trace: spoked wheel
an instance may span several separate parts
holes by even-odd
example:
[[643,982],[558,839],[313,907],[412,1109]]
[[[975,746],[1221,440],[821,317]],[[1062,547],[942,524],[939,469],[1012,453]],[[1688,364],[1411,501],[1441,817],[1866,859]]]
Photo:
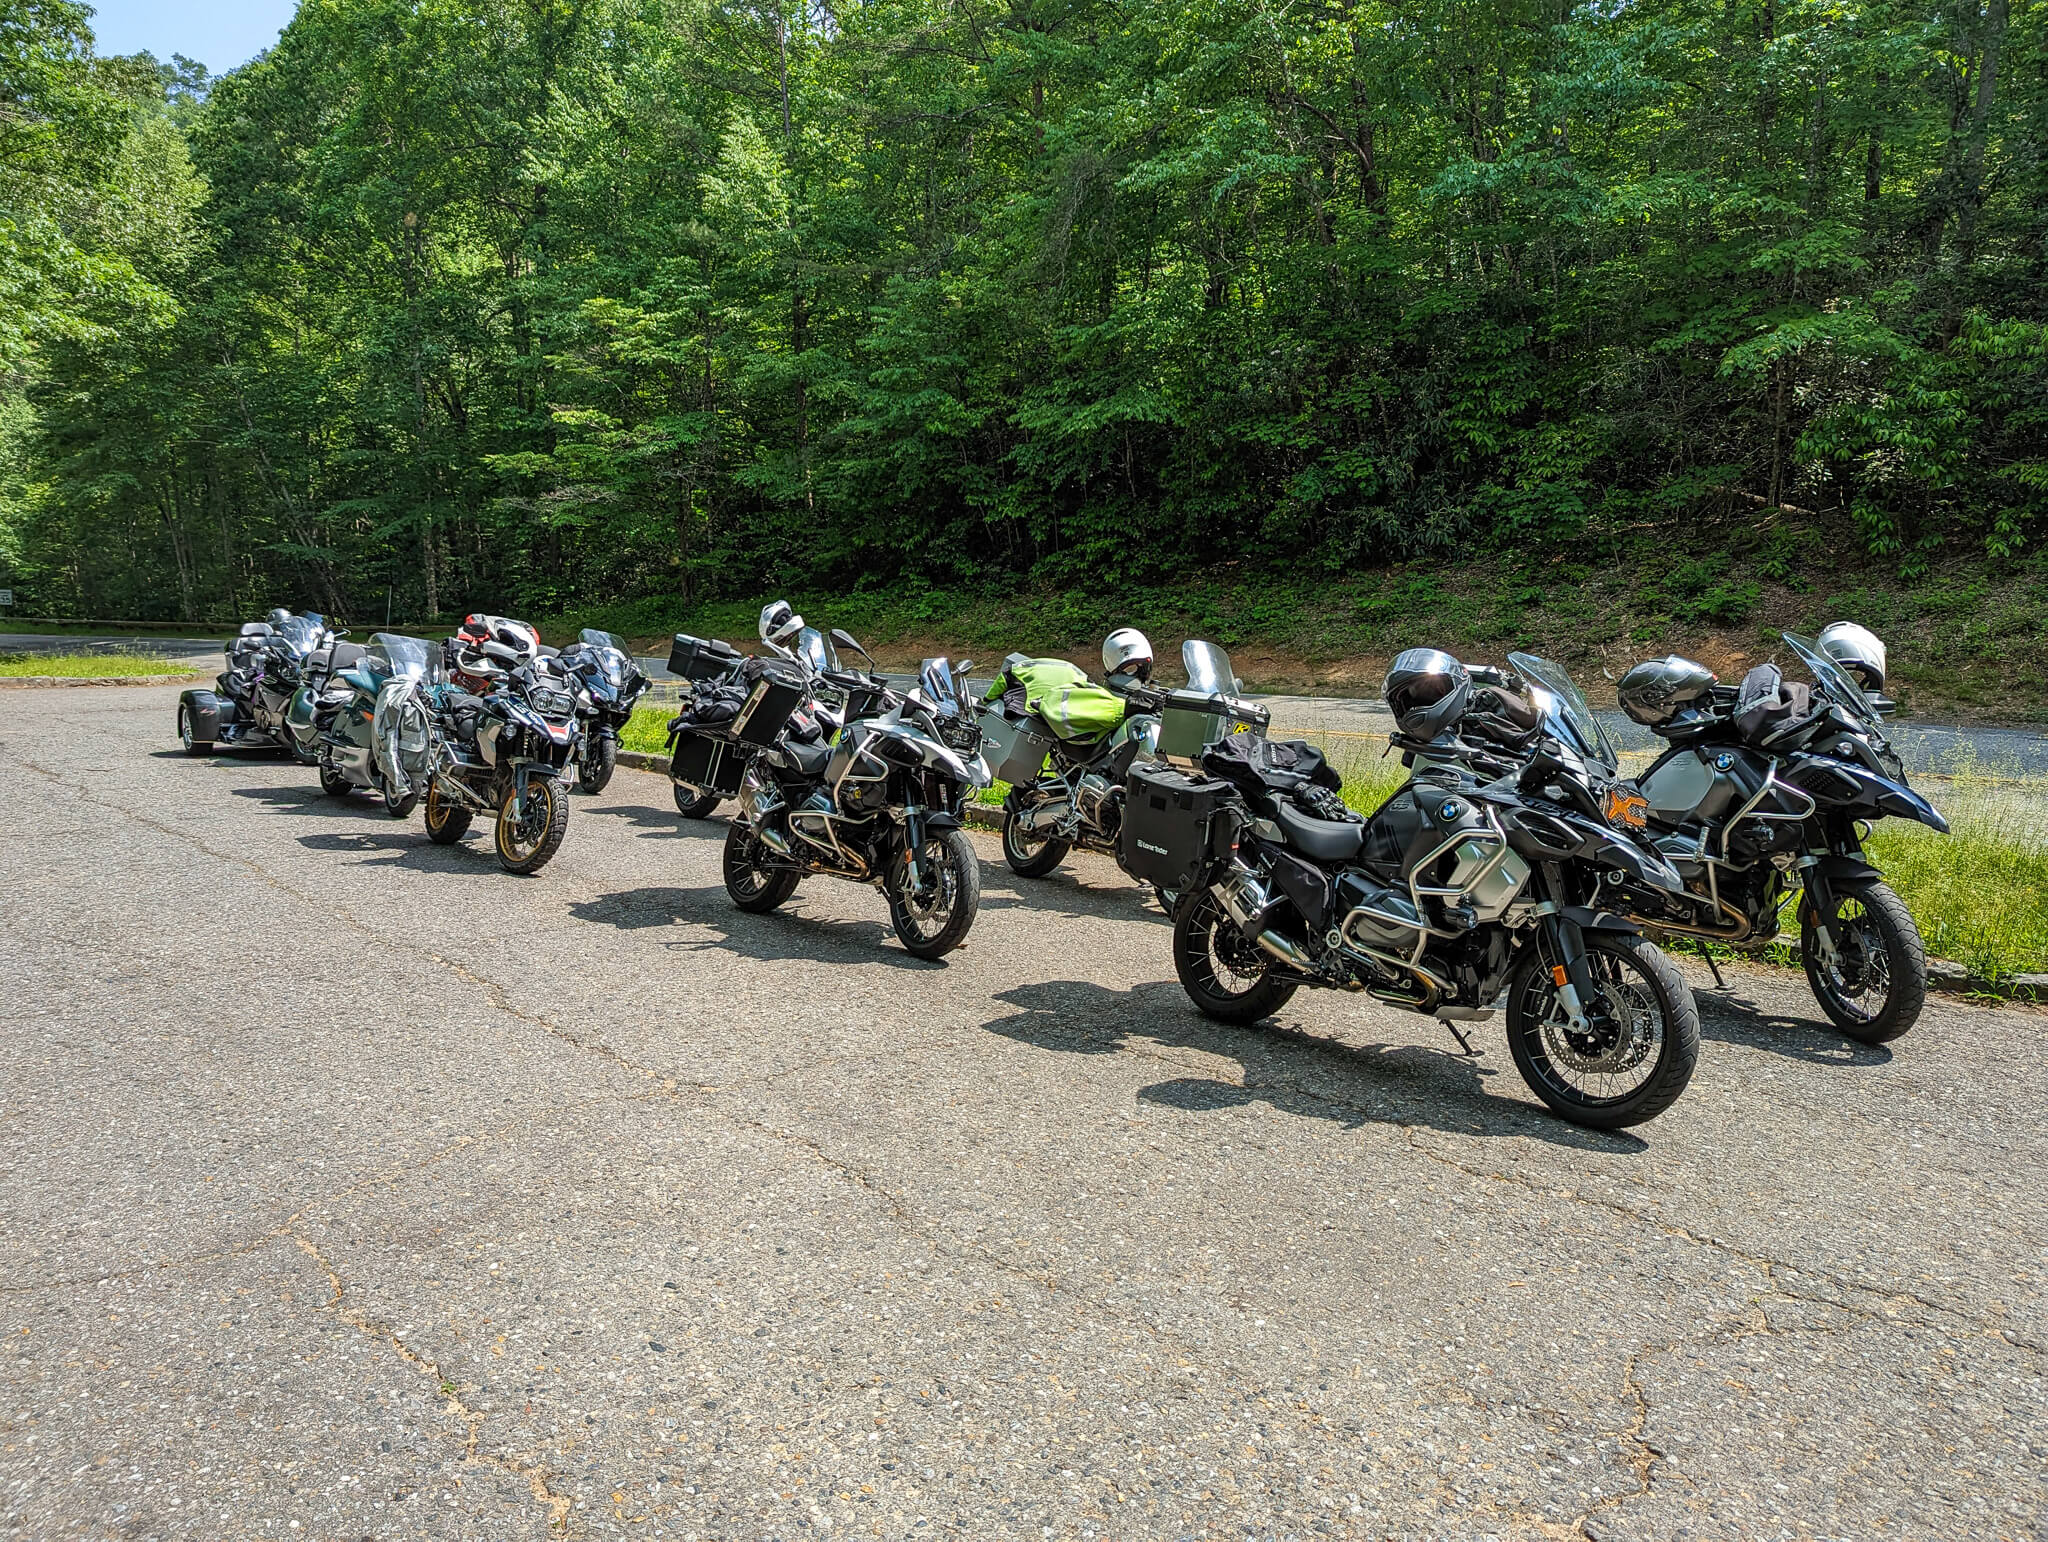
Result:
[[672,783],[672,790],[674,802],[679,814],[684,818],[701,819],[709,817],[723,800],[716,791],[699,792],[681,783]]
[[469,830],[473,816],[469,809],[460,807],[443,797],[437,783],[430,783],[424,799],[424,824],[430,840],[437,844],[448,845],[460,841]]
[[1672,962],[1646,939],[1625,933],[1586,932],[1587,965],[1595,987],[1594,1000],[1582,1003],[1588,1026],[1574,1030],[1555,984],[1550,946],[1542,941],[1527,950],[1510,981],[1506,1023],[1511,1052],[1519,1071],[1538,1096],[1564,1118],[1593,1128],[1615,1129],[1646,1121],[1670,1107],[1688,1084],[1698,1056],[1699,1018],[1692,994]]
[[1836,942],[1830,949],[1809,897],[1802,897],[1800,908],[1802,957],[1811,988],[1827,1016],[1850,1037],[1867,1044],[1887,1043],[1912,1028],[1924,1005],[1926,982],[1925,947],[1909,912],[1889,886],[1876,880],[1853,880],[1834,885],[1831,898]]
[[1015,809],[1005,809],[1002,829],[1002,848],[1007,865],[1018,875],[1027,878],[1042,878],[1057,869],[1071,849],[1071,841],[1041,835],[1025,830]]
[[529,777],[518,811],[514,813],[514,787],[509,782],[501,793],[495,827],[495,848],[502,868],[513,873],[530,874],[545,866],[560,847],[566,832],[568,805],[563,786],[552,777]]
[[795,869],[776,865],[773,857],[759,841],[752,826],[736,820],[729,827],[723,854],[724,881],[733,903],[742,911],[757,914],[774,910],[794,893],[801,876]]
[[338,797],[347,795],[352,791],[353,783],[324,757],[319,762],[319,774],[321,789],[325,795]]
[[1274,960],[1238,927],[1211,892],[1204,889],[1185,898],[1174,913],[1173,954],[1176,972],[1188,996],[1205,1016],[1234,1025],[1247,1025],[1276,1013],[1290,1000],[1299,984],[1278,974]]
[[955,829],[927,834],[919,855],[923,885],[913,885],[907,859],[899,855],[890,873],[886,887],[892,924],[905,949],[918,958],[937,959],[963,943],[977,913],[980,893],[979,860],[964,830]]
[[616,767],[618,748],[616,741],[607,736],[601,735],[587,741],[578,760],[578,789],[586,794],[600,793],[612,778]]
[[181,702],[177,710],[177,728],[182,747],[187,755],[197,757],[210,754],[213,742],[196,737],[194,715],[189,705]]

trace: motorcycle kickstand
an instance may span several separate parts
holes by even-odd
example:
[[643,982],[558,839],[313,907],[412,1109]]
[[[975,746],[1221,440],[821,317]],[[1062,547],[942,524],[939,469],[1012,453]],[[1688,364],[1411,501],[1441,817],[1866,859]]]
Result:
[[1437,1019],[1442,1025],[1460,1044],[1463,1057],[1471,1059],[1479,1059],[1479,1053],[1464,1032],[1452,1020]]
[[1717,989],[1725,992],[1727,988],[1716,961],[1711,952],[1708,942],[1702,937],[1696,940],[1698,953],[1707,966],[1715,981]]

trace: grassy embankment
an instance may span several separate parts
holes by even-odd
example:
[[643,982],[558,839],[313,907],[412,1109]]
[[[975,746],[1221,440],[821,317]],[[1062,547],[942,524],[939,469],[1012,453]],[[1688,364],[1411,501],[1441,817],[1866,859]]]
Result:
[[128,676],[170,675],[199,672],[187,663],[149,655],[118,652],[84,654],[20,653],[0,654],[0,678],[42,677],[61,678],[108,678]]

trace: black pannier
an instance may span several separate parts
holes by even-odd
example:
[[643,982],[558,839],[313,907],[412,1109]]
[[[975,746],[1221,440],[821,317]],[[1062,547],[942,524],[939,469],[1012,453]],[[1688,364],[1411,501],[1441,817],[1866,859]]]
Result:
[[808,695],[802,674],[792,666],[766,660],[762,665],[746,701],[732,721],[727,730],[736,741],[756,747],[764,747],[772,743]]
[[669,671],[677,677],[695,681],[707,680],[726,674],[742,656],[736,648],[724,641],[698,638],[685,634],[674,634],[668,665]]
[[1135,877],[1170,890],[1186,889],[1211,856],[1213,839],[1222,832],[1215,828],[1215,812],[1236,794],[1225,781],[1193,777],[1153,765],[1139,765],[1130,772],[1121,835],[1123,864]]
[[714,791],[725,797],[735,796],[740,790],[747,758],[746,752],[724,738],[684,731],[676,735],[670,771],[673,780],[703,791]]

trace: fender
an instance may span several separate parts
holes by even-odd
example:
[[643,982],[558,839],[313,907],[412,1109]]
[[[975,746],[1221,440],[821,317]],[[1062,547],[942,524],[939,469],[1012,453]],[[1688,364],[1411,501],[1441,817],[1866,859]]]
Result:
[[1558,912],[1563,918],[1576,924],[1582,931],[1639,934],[1640,928],[1627,917],[1609,911],[1598,911],[1582,906],[1565,906]]
[[933,811],[925,813],[922,821],[926,832],[955,830],[962,827],[962,821],[958,816],[948,813]]
[[[1848,805],[1848,813],[1858,817],[1886,816],[1907,818],[1927,825],[1939,833],[1949,833],[1949,824],[1933,805],[1903,782],[1885,777],[1856,762],[1827,757],[1805,757],[1795,764],[1791,782],[1809,793],[1835,805]],[[1818,779],[1819,786],[1806,785]]]
[[1882,871],[1860,857],[1835,854],[1818,857],[1815,865],[1823,876],[1830,880],[1882,880]]
[[232,703],[223,703],[214,691],[195,687],[181,693],[180,704],[188,711],[194,739],[211,742],[218,739],[224,704],[229,710],[228,720],[233,721]]

